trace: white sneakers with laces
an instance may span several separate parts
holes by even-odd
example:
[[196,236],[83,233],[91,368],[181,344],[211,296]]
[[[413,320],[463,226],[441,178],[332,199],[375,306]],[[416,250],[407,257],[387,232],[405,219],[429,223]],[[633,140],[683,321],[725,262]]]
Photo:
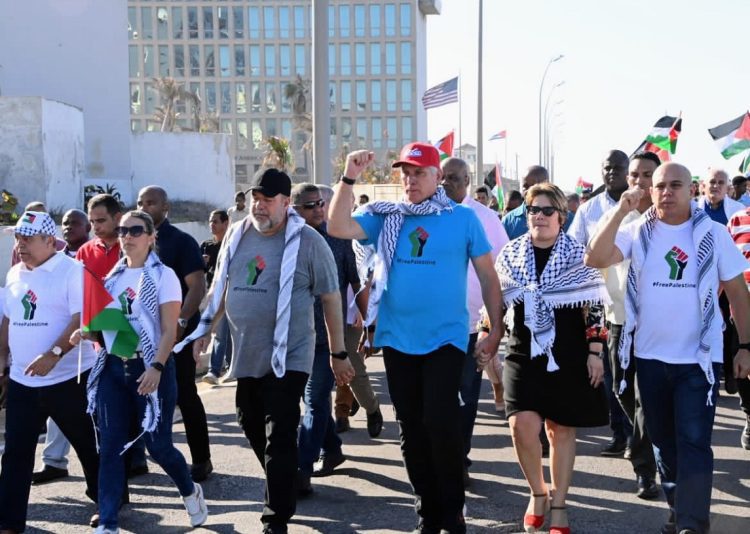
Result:
[[204,497],[201,485],[194,482],[194,491],[192,495],[183,498],[184,504],[190,518],[191,526],[196,527],[201,525],[206,521],[208,514],[207,506]]

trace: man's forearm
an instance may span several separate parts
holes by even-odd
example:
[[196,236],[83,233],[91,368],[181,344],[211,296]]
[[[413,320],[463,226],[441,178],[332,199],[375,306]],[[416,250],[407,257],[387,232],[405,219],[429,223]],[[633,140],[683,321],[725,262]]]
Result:
[[353,222],[352,216],[353,200],[353,186],[340,182],[335,188],[334,196],[333,196],[329,212],[329,218],[327,230],[330,235],[344,239],[350,239],[354,238],[345,235]]
[[725,290],[730,303],[732,315],[737,330],[739,343],[750,343],[750,295],[744,281],[743,274],[723,284]]
[[341,296],[337,293],[329,293],[321,295],[321,299],[328,338],[330,351],[334,353],[346,351],[344,340],[342,307],[341,304]]
[[80,328],[81,324],[80,314],[76,313],[72,317],[65,329],[49,348],[50,349],[55,346],[59,346],[63,350],[63,354],[71,350],[74,346],[69,341],[74,331]]
[[188,284],[188,289],[183,302],[180,312],[180,318],[185,319],[189,319],[199,311],[200,304],[206,292],[205,280],[203,278],[203,272],[197,271],[201,277],[200,281],[191,280]]
[[604,215],[604,220],[600,225],[598,230],[589,242],[585,257],[585,264],[590,267],[605,268],[619,261],[612,261],[616,254],[615,238],[618,230],[625,216],[618,210],[614,210]]

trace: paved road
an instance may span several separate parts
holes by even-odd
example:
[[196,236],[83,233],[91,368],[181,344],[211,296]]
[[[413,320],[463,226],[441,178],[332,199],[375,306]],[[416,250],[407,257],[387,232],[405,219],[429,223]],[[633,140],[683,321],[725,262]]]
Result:
[[[400,458],[397,429],[387,395],[381,358],[369,361],[376,390],[381,396],[386,426],[379,440],[367,437],[364,414],[356,414],[351,431],[342,435],[349,458],[332,477],[314,480],[315,496],[300,502],[290,533],[408,532],[416,525],[411,493]],[[577,465],[569,500],[569,516],[576,533],[657,533],[666,516],[665,501],[648,502],[636,499],[634,478],[627,460],[599,458],[598,451],[610,435],[607,427],[579,432]],[[261,470],[234,419],[232,384],[203,388],[202,395],[208,411],[215,473],[204,485],[211,515],[203,530],[221,533],[258,532],[264,485]],[[507,424],[496,416],[486,380],[474,440],[472,475],[473,483],[467,495],[469,533],[522,533],[521,519],[527,502],[527,491],[513,453]],[[714,435],[716,459],[712,511],[713,534],[745,534],[750,532],[750,454],[738,446],[743,420],[737,407],[737,397],[720,397]],[[119,516],[123,533],[186,533],[187,517],[173,485],[156,464],[150,464],[151,473],[132,482],[131,503]],[[83,497],[84,485],[77,459],[72,461],[70,479],[32,489],[28,533],[90,532],[85,526],[95,507]],[[175,436],[179,447],[186,452],[182,427],[177,423]]]

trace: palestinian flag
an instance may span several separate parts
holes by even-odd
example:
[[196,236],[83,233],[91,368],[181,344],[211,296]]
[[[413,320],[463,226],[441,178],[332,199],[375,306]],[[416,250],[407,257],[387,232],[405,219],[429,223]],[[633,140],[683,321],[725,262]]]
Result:
[[719,148],[723,157],[728,159],[750,148],[750,113],[746,112],[745,114],[733,120],[707,130]]
[[581,194],[585,191],[589,191],[593,190],[593,183],[590,183],[583,180],[582,177],[579,177],[576,184],[576,193],[580,195]]
[[437,149],[439,153],[441,161],[445,159],[453,156],[454,138],[454,131],[451,131],[450,133],[442,138],[436,143],[434,145]]
[[681,117],[663,116],[655,123],[653,128],[641,145],[635,150],[634,154],[649,152],[655,153],[662,162],[670,161],[670,155],[676,153],[676,146],[678,137],[681,131],[682,121]]
[[82,331],[87,332],[102,332],[106,349],[111,354],[126,358],[133,356],[139,343],[139,338],[122,311],[120,303],[114,299],[106,289],[101,281],[87,269],[83,269],[84,282],[83,287],[84,291],[82,321]]
[[742,174],[747,175],[750,171],[750,152],[748,152],[744,157],[739,167],[739,170]]
[[504,213],[505,207],[504,192],[501,179],[501,169],[500,164],[496,162],[495,169],[495,178],[496,184],[493,190],[497,198],[498,204],[497,212]]

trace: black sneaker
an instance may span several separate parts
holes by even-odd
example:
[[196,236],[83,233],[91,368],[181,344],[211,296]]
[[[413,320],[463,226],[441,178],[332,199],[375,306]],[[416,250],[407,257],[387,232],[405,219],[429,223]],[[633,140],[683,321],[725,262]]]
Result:
[[262,534],[288,534],[288,528],[286,524],[280,523],[264,523]]
[[45,464],[43,470],[32,473],[32,485],[41,485],[60,479],[68,477],[69,473],[67,469],[58,468]]
[[601,449],[600,454],[601,456],[610,457],[622,457],[624,454],[627,447],[627,440],[622,438],[614,437]]
[[338,453],[325,455],[321,456],[320,460],[314,465],[312,476],[315,477],[322,477],[332,475],[335,468],[342,464],[347,459],[340,450]]
[[213,472],[213,466],[210,459],[204,462],[191,465],[191,476],[194,482],[201,482],[207,479],[209,475]]
[[638,485],[637,497],[646,500],[652,500],[658,498],[659,494],[659,489],[654,478],[652,477],[639,475],[637,478],[637,487]]
[[343,433],[349,431],[351,428],[350,423],[348,417],[339,417],[335,419],[335,433]]
[[662,527],[660,534],[677,534],[676,525],[676,520],[674,511],[670,510],[669,516],[667,521]]
[[745,450],[750,450],[750,415],[746,415],[746,422],[743,431],[741,435],[741,445]]
[[379,436],[382,431],[383,425],[383,417],[379,406],[373,413],[367,415],[367,427],[368,433],[371,438],[375,438]]

